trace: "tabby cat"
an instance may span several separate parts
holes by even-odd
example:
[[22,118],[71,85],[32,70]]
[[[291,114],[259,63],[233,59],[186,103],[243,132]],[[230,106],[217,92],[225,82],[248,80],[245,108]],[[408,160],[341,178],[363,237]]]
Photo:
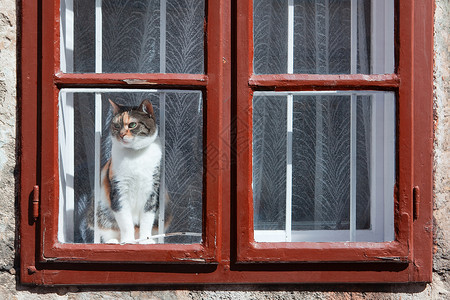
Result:
[[[156,214],[159,208],[160,164],[161,166],[162,149],[160,140],[158,136],[158,129],[152,105],[148,100],[144,100],[138,107],[126,107],[109,100],[113,111],[113,116],[109,128],[112,142],[111,157],[102,169],[101,176],[101,196],[98,201],[97,214],[97,229],[102,243],[156,243],[151,237]],[[89,226],[93,229],[93,209],[87,219],[92,221]]]

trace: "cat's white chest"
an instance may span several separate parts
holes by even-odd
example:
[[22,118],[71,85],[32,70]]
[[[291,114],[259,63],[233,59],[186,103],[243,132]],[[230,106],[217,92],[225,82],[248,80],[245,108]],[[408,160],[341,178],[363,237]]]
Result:
[[123,148],[121,149],[118,147],[112,151],[113,170],[116,176],[122,176],[143,175],[142,172],[147,173],[148,171],[152,171],[155,167],[159,166],[162,154],[161,149],[159,145],[154,143],[145,149],[141,150],[135,150]]
[[[157,143],[153,143],[145,149],[137,150],[124,148],[119,145],[113,146],[112,157],[112,168],[114,179],[118,181],[118,186],[122,199],[128,202],[127,204],[133,213],[133,215],[137,217],[153,191],[155,180],[159,180],[159,178],[154,178],[155,171],[160,166],[160,162],[162,155],[161,146]],[[139,220],[134,220],[134,223],[139,223]]]

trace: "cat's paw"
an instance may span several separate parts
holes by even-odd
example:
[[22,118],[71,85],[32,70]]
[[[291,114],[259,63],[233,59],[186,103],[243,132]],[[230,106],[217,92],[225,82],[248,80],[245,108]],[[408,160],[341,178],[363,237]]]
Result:
[[136,242],[136,240],[132,239],[128,239],[130,240],[123,240],[119,243],[124,244],[135,244]]
[[154,244],[156,243],[154,239],[150,238],[145,238],[147,239],[143,239],[139,241],[139,244]]
[[108,244],[119,244],[119,241],[118,240],[113,238],[114,239],[109,239],[109,240],[105,242]]

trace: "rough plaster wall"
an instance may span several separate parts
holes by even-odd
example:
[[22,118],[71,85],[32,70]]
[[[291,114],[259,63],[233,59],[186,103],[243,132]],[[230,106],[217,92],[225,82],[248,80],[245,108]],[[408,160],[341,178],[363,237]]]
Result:
[[15,229],[14,206],[14,192],[15,184],[14,173],[16,153],[15,148],[16,126],[16,93],[15,89],[16,85],[16,27],[15,2],[11,1],[0,0],[0,109],[0,272],[9,272],[14,273],[14,247]]
[[228,286],[182,287],[175,289],[169,287],[153,289],[135,289],[131,291],[124,288],[56,288],[26,287],[17,285],[14,266],[15,213],[14,208],[15,191],[16,143],[16,7],[15,0],[0,0],[0,210],[0,294],[2,299],[111,299],[115,298],[130,299],[252,299],[450,299],[450,173],[450,153],[449,54],[450,50],[449,37],[450,5],[449,0],[436,0],[435,45],[435,104],[436,126],[435,155],[435,228],[436,252],[434,258],[433,284],[425,285],[392,285],[339,286],[335,285],[315,286]]
[[434,71],[435,125],[435,138],[434,189],[435,195],[434,199],[435,237],[436,251],[434,255],[434,263],[433,267],[435,273],[433,285],[441,286],[450,292],[450,170],[450,103],[449,99],[450,95],[450,67],[449,63],[450,57],[450,5],[448,0],[437,1],[437,5],[435,13],[435,66]]

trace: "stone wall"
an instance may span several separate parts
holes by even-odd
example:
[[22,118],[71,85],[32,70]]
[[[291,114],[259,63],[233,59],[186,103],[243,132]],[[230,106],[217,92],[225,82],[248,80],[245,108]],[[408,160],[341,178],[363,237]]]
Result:
[[450,293],[450,180],[450,91],[450,67],[449,63],[450,57],[450,5],[448,0],[440,0],[436,1],[435,20],[435,34],[434,38],[435,52],[434,83],[435,136],[434,185],[434,215],[435,237],[435,249],[433,269],[434,269],[433,286],[441,287]]
[[0,0],[0,107],[0,273],[0,283],[4,280],[14,281],[14,264],[15,228],[16,230],[14,205],[15,201],[15,189],[16,185],[14,172],[16,165],[16,121],[17,117],[16,108],[16,43],[17,39],[16,34],[16,15],[15,2],[10,0]]
[[141,288],[86,288],[72,287],[57,288],[25,287],[17,283],[16,273],[17,261],[15,254],[16,227],[15,218],[15,191],[18,187],[18,180],[15,175],[16,163],[18,154],[16,124],[18,116],[16,109],[17,86],[16,43],[17,39],[16,4],[14,0],[0,0],[0,215],[0,294],[3,299],[109,299],[113,298],[130,299],[227,299],[231,298],[246,299],[416,299],[450,299],[450,165],[450,144],[449,63],[450,5],[449,0],[436,0],[435,25],[435,78],[434,82],[435,124],[435,156],[434,203],[435,249],[433,275],[433,283],[426,285],[421,284],[399,285],[349,285],[345,286],[329,285],[250,286],[165,287],[145,289]]

